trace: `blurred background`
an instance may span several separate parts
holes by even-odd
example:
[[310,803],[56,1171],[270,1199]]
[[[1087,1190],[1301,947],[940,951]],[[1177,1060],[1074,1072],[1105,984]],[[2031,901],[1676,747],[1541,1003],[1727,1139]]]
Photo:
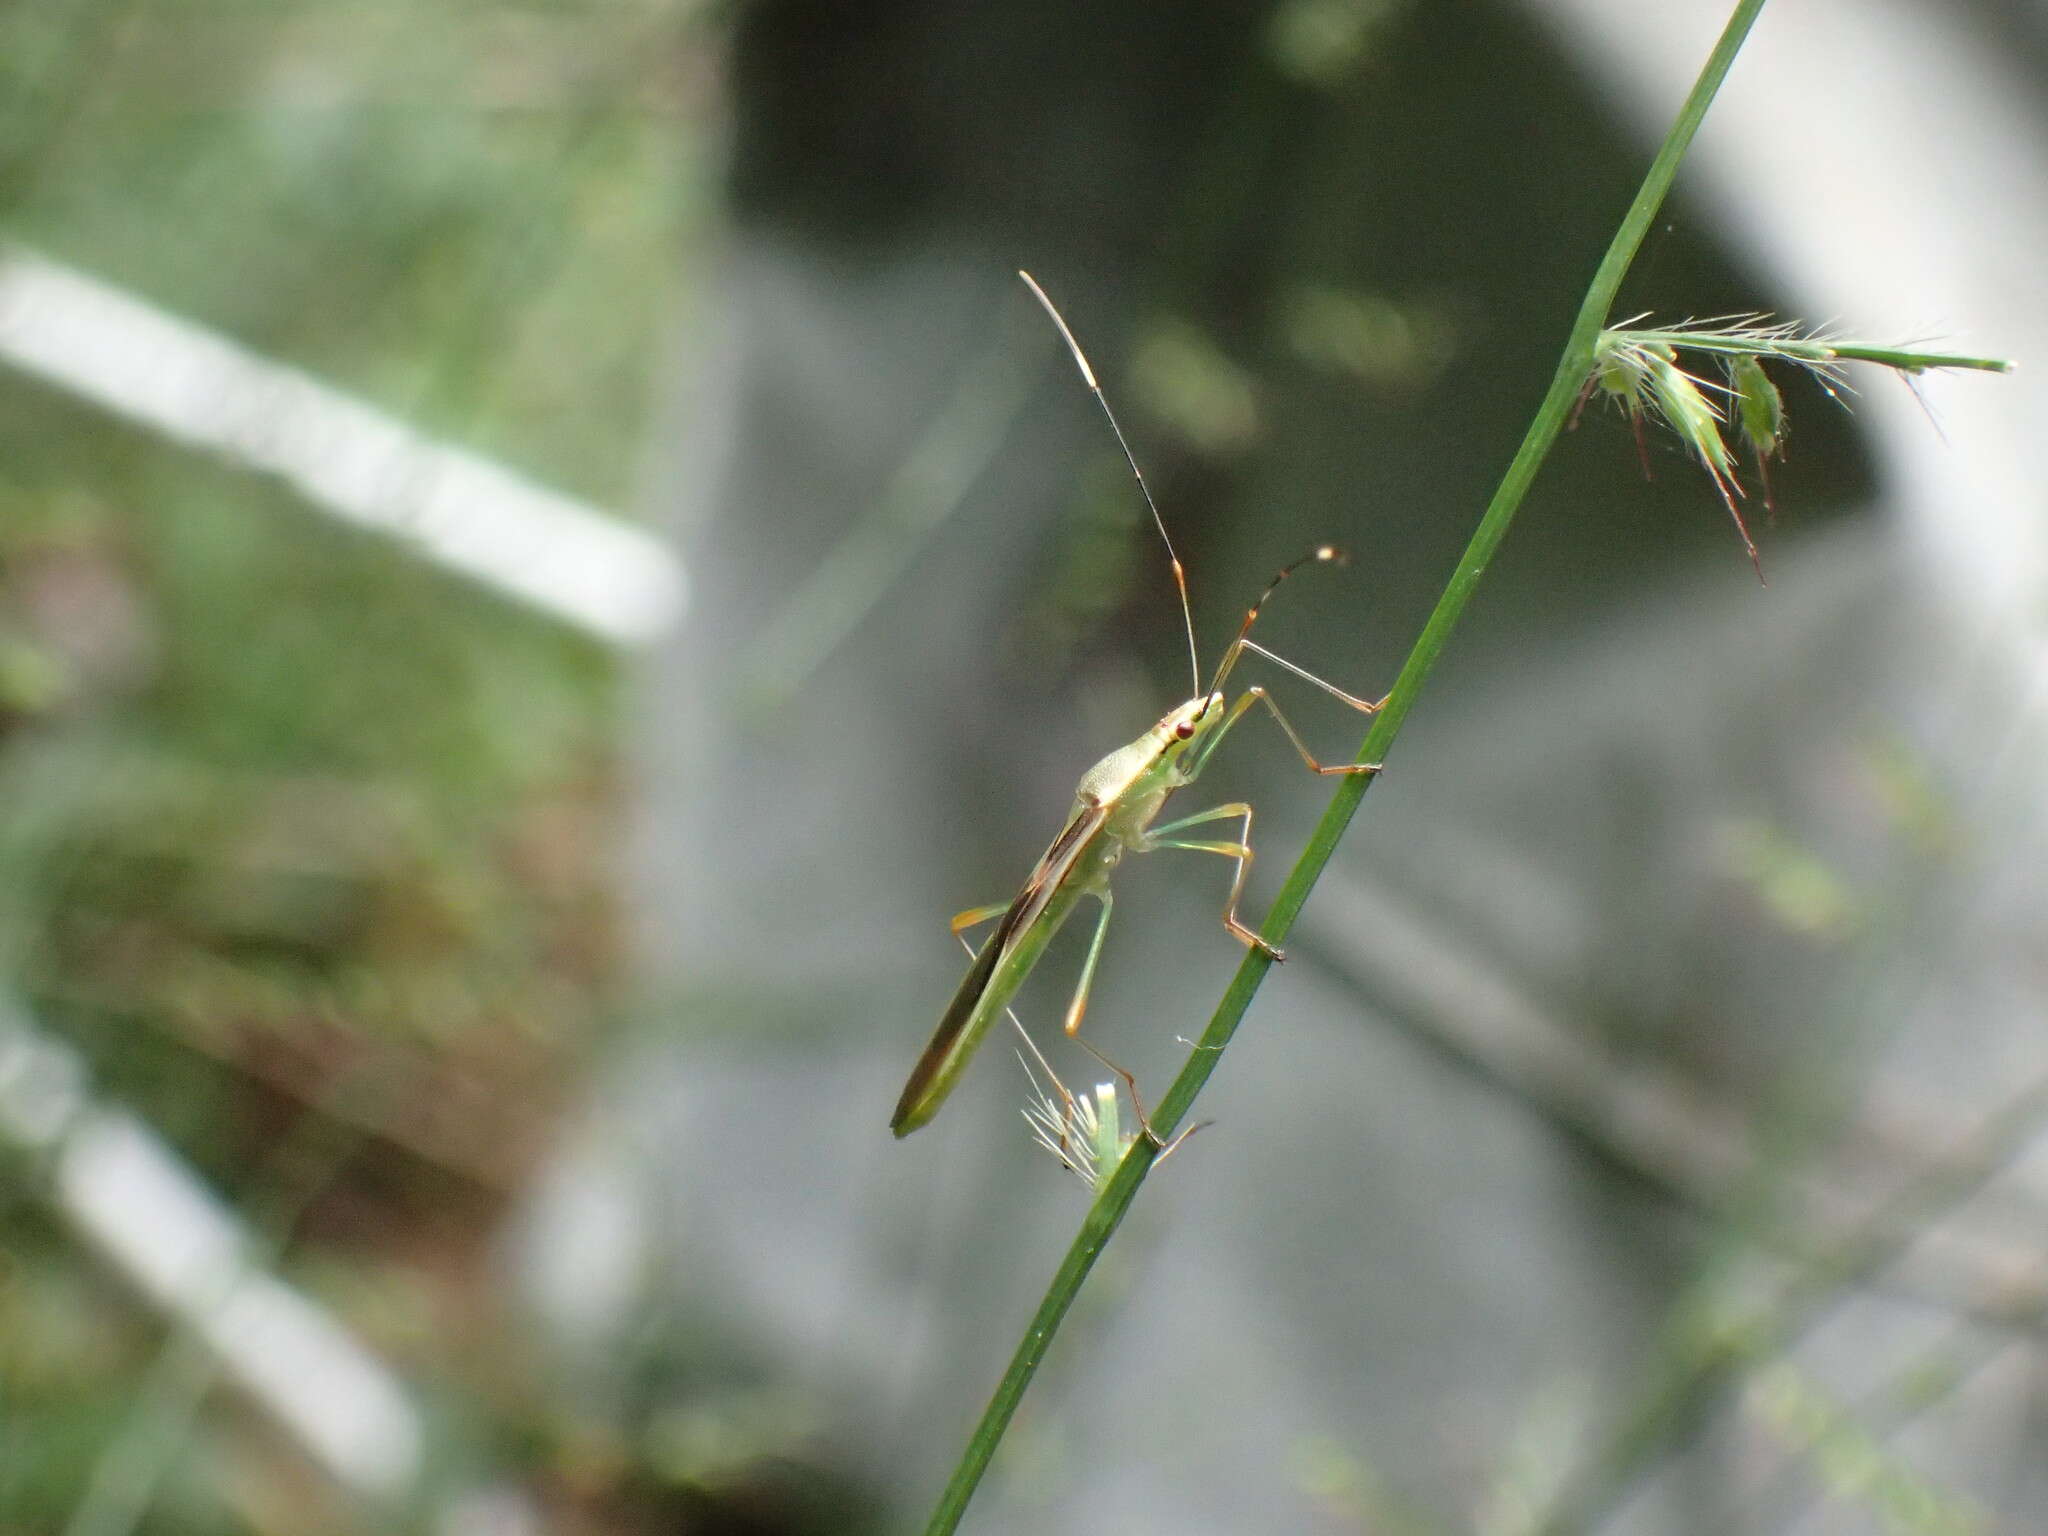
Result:
[[[1327,539],[1356,560],[1291,582],[1262,623],[1264,643],[1356,693],[1388,687],[1539,398],[1586,279],[1722,21],[1720,0],[1270,0],[1216,4],[471,3],[241,6],[46,0],[0,15],[0,1532],[813,1533],[917,1527],[1085,1210],[1086,1191],[1029,1141],[1024,1073],[998,1038],[933,1126],[897,1144],[888,1111],[966,963],[944,920],[1010,895],[1058,826],[1080,772],[1188,693],[1173,586],[1115,443],[1015,269],[1043,279],[1093,357],[1180,544],[1206,662],[1276,566]],[[1680,451],[1595,406],[1560,447],[1201,1108],[1213,1123],[1160,1169],[1067,1323],[969,1518],[986,1532],[2030,1532],[2048,1527],[2048,1046],[2042,710],[2048,543],[2038,474],[2040,386],[2016,377],[1858,377],[1851,410],[1796,382],[1760,585],[1711,487]],[[2048,331],[2048,11],[2031,0],[1782,0],[1768,8],[1624,294],[1623,313],[1777,312],[1861,338],[2036,360]],[[1169,853],[1126,862],[1088,1031],[1160,1093],[1234,970],[1222,861]],[[1248,720],[1179,812],[1253,798],[1260,915],[1326,798],[1270,725]],[[1074,1088],[1101,1073],[1056,1030],[1081,935],[1061,941],[1018,1005]],[[1269,667],[1264,681],[1325,758],[1356,747],[1358,718]]]

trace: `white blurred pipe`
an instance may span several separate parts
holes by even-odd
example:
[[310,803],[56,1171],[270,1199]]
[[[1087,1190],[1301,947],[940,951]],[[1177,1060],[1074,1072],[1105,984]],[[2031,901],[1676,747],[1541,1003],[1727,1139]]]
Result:
[[160,1310],[203,1340],[238,1384],[353,1495],[380,1502],[400,1498],[416,1483],[423,1453],[420,1419],[393,1373],[322,1308],[261,1268],[253,1259],[255,1244],[245,1225],[151,1129],[128,1112],[94,1103],[86,1067],[73,1048],[34,1028],[17,1010],[0,1001],[0,1142],[45,1162],[58,1211]]
[[281,478],[318,508],[405,541],[450,569],[616,644],[633,647],[654,640],[679,618],[686,590],[680,563],[662,540],[607,513],[538,485],[477,454],[426,438],[396,418],[84,274],[19,249],[0,256],[0,359],[122,417]]

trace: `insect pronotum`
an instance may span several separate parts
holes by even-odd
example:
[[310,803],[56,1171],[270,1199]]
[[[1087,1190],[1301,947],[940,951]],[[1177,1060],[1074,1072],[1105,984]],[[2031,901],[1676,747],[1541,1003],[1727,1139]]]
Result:
[[[1109,880],[1125,854],[1177,848],[1220,855],[1236,863],[1223,914],[1224,927],[1238,940],[1279,960],[1285,957],[1239,918],[1237,908],[1254,855],[1249,840],[1254,811],[1247,802],[1230,802],[1155,827],[1153,823],[1171,794],[1195,780],[1231,728],[1255,703],[1266,707],[1308,767],[1319,775],[1376,773],[1379,764],[1320,763],[1265,690],[1254,684],[1230,703],[1222,690],[1243,653],[1253,651],[1369,716],[1386,702],[1355,698],[1259,645],[1249,635],[1264,602],[1301,565],[1345,559],[1335,547],[1324,545],[1279,570],[1248,611],[1204,689],[1184,571],[1142,471],[1084,353],[1057,308],[1029,273],[1019,274],[1057,327],[1117,439],[1167,551],[1182,609],[1196,694],[1170,711],[1139,738],[1107,755],[1082,777],[1066,822],[1011,902],[964,910],[950,921],[956,937],[994,918],[998,926],[980,950],[912,1071],[890,1122],[898,1138],[925,1126],[937,1113],[996,1018],[1004,1013],[1049,944],[1084,897],[1097,901],[1100,913],[1065,1020],[1065,1033],[1077,1039],[1113,906]],[[1232,819],[1240,824],[1236,840],[1189,838],[1190,829]],[[1095,1051],[1099,1058],[1136,1091],[1129,1074]]]

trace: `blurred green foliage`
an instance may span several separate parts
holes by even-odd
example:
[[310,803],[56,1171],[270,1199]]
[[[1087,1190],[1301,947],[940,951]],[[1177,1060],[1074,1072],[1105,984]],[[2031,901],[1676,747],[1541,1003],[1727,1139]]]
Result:
[[[548,1113],[599,1036],[620,963],[611,866],[616,807],[617,663],[600,645],[425,567],[393,543],[329,522],[275,482],[205,458],[10,371],[0,382],[0,947],[7,984],[91,1058],[102,1090],[137,1110],[232,1198],[272,1210],[288,1271],[417,1377],[469,1382],[485,1424],[501,1414],[542,1457],[571,1431],[533,1426],[498,1320],[475,1308],[476,1267],[505,1195],[541,1148]],[[0,11],[0,236],[67,263],[569,493],[618,510],[634,503],[656,380],[680,330],[677,274],[703,210],[695,156],[709,70],[688,13],[671,4],[246,5],[78,0]],[[165,1343],[159,1324],[40,1210],[34,1167],[7,1166],[0,1286],[0,1529],[57,1529],[78,1505]],[[231,1441],[199,1435],[154,1488],[144,1529],[254,1529],[300,1475],[282,1443],[227,1413]],[[311,1125],[334,1141],[316,1179],[286,1155]]]

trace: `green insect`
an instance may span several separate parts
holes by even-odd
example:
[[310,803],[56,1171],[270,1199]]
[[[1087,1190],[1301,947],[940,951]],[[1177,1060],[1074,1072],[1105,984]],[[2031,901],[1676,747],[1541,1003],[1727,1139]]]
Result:
[[[1222,855],[1237,865],[1223,913],[1224,926],[1237,940],[1278,960],[1285,957],[1238,918],[1237,907],[1253,858],[1250,838],[1253,810],[1246,802],[1231,802],[1156,827],[1153,823],[1171,794],[1196,780],[1231,728],[1255,703],[1266,707],[1309,768],[1319,775],[1377,773],[1379,764],[1321,764],[1264,689],[1253,685],[1230,703],[1222,690],[1243,653],[1254,651],[1369,716],[1384,705],[1344,693],[1249,638],[1263,603],[1294,570],[1311,563],[1343,563],[1342,551],[1324,545],[1279,571],[1249,610],[1205,689],[1202,685],[1184,572],[1139,466],[1082,350],[1055,306],[1029,273],[1019,273],[1065,339],[1086,384],[1102,407],[1165,543],[1183,612],[1197,694],[1170,711],[1138,739],[1106,756],[1082,777],[1067,821],[1011,902],[963,911],[951,920],[955,936],[998,918],[909,1077],[890,1123],[899,1138],[933,1119],[997,1017],[1004,1013],[1051,941],[1084,898],[1098,902],[1100,913],[1065,1020],[1066,1035],[1078,1037],[1113,905],[1109,881],[1124,855],[1172,848]],[[1232,819],[1240,823],[1235,841],[1186,837],[1191,829]],[[1134,1091],[1130,1075],[1095,1052]]]

